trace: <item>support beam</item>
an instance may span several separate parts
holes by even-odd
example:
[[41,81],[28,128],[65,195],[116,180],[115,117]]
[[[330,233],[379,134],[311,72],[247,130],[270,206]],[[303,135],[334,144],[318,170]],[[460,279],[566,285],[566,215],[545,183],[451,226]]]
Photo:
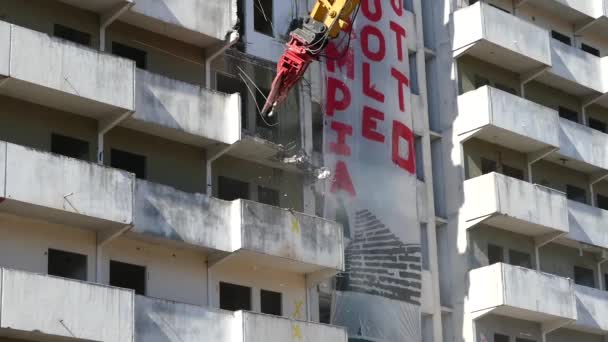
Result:
[[574,30],[574,34],[575,36],[579,36],[583,34],[584,32],[585,31],[590,28],[597,23],[600,19],[601,18],[595,18],[597,19],[593,19],[590,21],[585,23],[581,23],[575,24]]
[[329,279],[333,277],[339,273],[339,271],[334,269],[322,269],[305,275],[306,283],[306,287],[308,288],[312,288],[316,286],[322,282],[323,281]]
[[606,289],[606,285],[604,281],[604,274],[602,271],[602,265],[606,262],[608,261],[608,252],[607,254],[605,250],[603,250],[597,263],[597,270],[598,284],[598,288],[603,291],[607,290]]
[[592,105],[607,97],[608,93],[604,93],[606,94],[602,94],[595,96],[588,96],[584,98],[582,103],[581,110],[582,117],[584,126],[588,124],[587,117],[587,108]]
[[224,145],[214,147],[207,150],[206,173],[207,195],[211,196],[213,191],[213,182],[212,163],[219,158],[227,153],[239,143],[235,142],[234,144],[226,146],[222,146]]
[[117,230],[112,231],[108,231],[98,232],[96,238],[96,282],[100,283],[102,280],[103,252],[103,247],[110,243],[113,240],[129,231],[133,227],[132,223]]
[[589,183],[588,187],[590,194],[591,203],[589,203],[593,206],[597,206],[595,195],[595,185],[599,182],[607,178],[608,178],[608,172],[603,171],[599,171],[599,172],[594,173],[589,176]]
[[228,49],[238,42],[240,38],[238,31],[231,31],[227,36],[225,42],[218,46],[210,49],[206,52],[205,57],[205,86],[207,89],[211,89],[211,65],[214,60],[221,55]]
[[476,136],[483,128],[487,126],[488,125],[485,125],[480,127],[458,134],[458,139],[459,137],[460,144],[463,144],[470,139]]
[[545,322],[541,324],[541,328],[542,342],[547,342],[546,335],[556,330],[564,327],[576,321],[572,320],[558,320],[560,319],[549,322]]
[[535,251],[536,270],[540,272],[540,248],[566,235],[566,232],[561,232],[559,233],[550,233],[534,237]]
[[514,4],[515,9],[517,9],[530,1],[531,0],[516,0]]
[[103,165],[104,161],[104,138],[105,134],[135,113],[132,111],[126,111],[126,112],[107,118],[102,119],[98,123],[98,146],[97,161],[99,165]]
[[540,76],[551,68],[550,66],[543,66],[524,73],[520,75],[520,89],[521,97],[525,99],[525,85]]
[[534,152],[528,153],[526,157],[527,159],[528,177],[528,181],[532,183],[533,178],[532,173],[532,165],[537,162],[547,157],[553,153],[559,150],[559,149],[560,148],[551,146]]
[[125,12],[129,9],[134,5],[133,0],[128,0],[124,3],[116,6],[107,12],[102,14],[100,18],[100,48],[99,46],[100,51],[105,51],[106,34],[106,30],[108,26],[109,26]]

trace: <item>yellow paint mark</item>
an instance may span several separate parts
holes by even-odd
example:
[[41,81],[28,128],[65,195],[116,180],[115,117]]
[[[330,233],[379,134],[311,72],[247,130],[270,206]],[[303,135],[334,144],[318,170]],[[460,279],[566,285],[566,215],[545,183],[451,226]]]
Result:
[[292,316],[293,319],[302,319],[302,315],[301,312],[303,304],[303,300],[299,300],[294,302],[295,306],[294,312]]
[[300,225],[298,220],[294,217],[292,219],[292,232],[295,233],[300,233]]
[[302,340],[302,335],[300,326],[298,324],[294,324],[292,328],[293,332],[293,338],[295,339]]

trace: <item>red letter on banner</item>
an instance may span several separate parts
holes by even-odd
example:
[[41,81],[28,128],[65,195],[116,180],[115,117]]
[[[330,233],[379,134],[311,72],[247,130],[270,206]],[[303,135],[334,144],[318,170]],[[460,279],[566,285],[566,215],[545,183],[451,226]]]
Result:
[[353,197],[355,197],[356,193],[353,185],[352,180],[346,165],[344,161],[338,161],[336,165],[334,178],[331,187],[330,192],[335,193],[340,190],[346,191],[348,193]]
[[[342,111],[347,109],[351,102],[351,96],[350,91],[344,82],[334,78],[328,76],[327,87],[327,102],[326,111],[328,116],[333,116],[336,110]],[[339,89],[342,94],[342,99],[340,100],[337,99],[337,92]]]
[[379,142],[383,143],[385,140],[385,136],[377,131],[377,121],[384,121],[384,113],[369,107],[365,106],[363,110],[362,129],[362,136],[370,140]]
[[391,68],[391,75],[398,81],[398,85],[399,105],[400,109],[403,113],[405,110],[405,88],[410,86],[409,85],[409,80],[406,75],[403,74],[396,69],[395,68]]
[[[377,22],[382,18],[382,5],[381,7],[382,0],[362,0],[361,5],[361,9],[366,18],[370,20],[370,21]],[[370,11],[370,2],[373,1],[374,3],[374,12]]]
[[332,121],[331,126],[332,130],[336,131],[338,137],[338,141],[330,143],[330,151],[338,155],[351,156],[351,151],[350,147],[346,143],[346,136],[353,136],[353,130],[352,126],[336,121]]
[[[383,34],[377,27],[366,25],[361,32],[361,43],[363,52],[366,57],[372,61],[379,62],[383,60],[386,54],[386,46]],[[370,35],[375,36],[378,41],[378,51],[370,51]]]
[[[404,170],[414,175],[416,171],[415,166],[415,156],[414,137],[412,131],[404,124],[398,121],[393,121],[392,144],[392,159],[395,164]],[[408,145],[407,157],[405,158],[400,155],[400,141],[401,139],[405,140]]]
[[367,96],[371,98],[376,100],[381,103],[384,103],[386,97],[381,92],[377,91],[371,83],[371,67],[369,63],[363,63],[363,93]]
[[344,72],[344,68],[346,67],[346,75],[349,79],[354,80],[354,55],[353,50],[349,48],[347,52],[342,56],[343,51],[338,51],[334,43],[329,43],[326,49],[326,53],[328,58],[326,58],[327,64],[327,70],[332,73],[336,72],[336,64],[340,71]]
[[397,16],[401,17],[403,14],[403,0],[391,0],[391,4]]
[[404,44],[407,34],[406,36],[406,31],[403,27],[396,23],[392,21],[390,23],[390,28],[395,34],[397,46],[398,54],[398,59],[399,61],[403,61],[404,57]]

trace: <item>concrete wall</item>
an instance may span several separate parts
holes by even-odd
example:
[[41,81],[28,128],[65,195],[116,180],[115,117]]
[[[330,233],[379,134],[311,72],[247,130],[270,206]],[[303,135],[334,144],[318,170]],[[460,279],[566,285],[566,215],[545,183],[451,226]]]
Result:
[[343,241],[343,233],[341,227],[338,223],[307,215],[249,201],[240,201],[242,217],[241,226],[243,249],[297,261],[326,267],[338,270],[344,269],[343,253],[344,248]]
[[135,66],[132,61],[105,54],[68,42],[34,31],[18,26],[12,26],[10,57],[10,76],[14,78],[40,86],[127,110],[133,110],[134,106]]
[[190,245],[226,251],[233,251],[232,241],[233,237],[230,227],[231,217],[240,218],[240,208],[237,203],[226,202],[203,194],[195,194],[182,192],[170,187],[140,180],[136,182],[134,225],[132,232],[159,239],[168,239]]
[[190,249],[179,249],[171,246],[152,244],[123,237],[114,240],[103,248],[103,256],[100,282],[109,284],[109,265],[111,260],[142,266],[146,268],[146,296],[171,300],[197,305],[207,305],[207,268],[206,257],[202,252]]
[[345,342],[348,340],[345,328],[291,320],[278,318],[272,316],[243,312],[243,342],[269,342],[274,341],[278,342],[289,341],[316,342]]
[[[512,338],[521,338],[527,339],[533,341],[541,341],[541,329],[540,324],[533,322],[501,316],[493,315],[487,315],[476,321],[477,339],[479,341],[495,342],[494,338],[494,334],[499,334],[509,336]],[[517,342],[513,339],[512,342]]]
[[198,140],[207,139],[227,144],[231,144],[240,139],[241,129],[241,113],[240,98],[238,94],[228,95],[205,89],[195,85],[171,79],[142,70],[137,70],[136,112],[133,119],[157,126],[157,129],[166,128],[177,131],[176,134],[193,135],[192,140]]
[[135,4],[130,10],[136,13],[156,19],[163,23],[182,27],[192,31],[198,32],[217,40],[223,40],[237,22],[236,13],[236,1],[229,0],[216,2],[203,1],[199,0],[163,0],[159,1],[149,0],[135,2]]
[[497,172],[503,172],[504,166],[516,168],[524,172],[524,176],[528,177],[527,162],[526,155],[520,152],[481,140],[477,138],[472,138],[463,144],[465,175],[466,179],[477,177],[482,175],[481,163],[483,158],[497,162]]
[[109,221],[124,224],[130,224],[133,220],[133,200],[134,178],[132,174],[69,158],[35,150],[14,144],[7,144],[6,161],[6,197],[12,200]]
[[559,125],[557,112],[522,98],[494,88],[486,86],[459,96],[458,101],[459,110],[462,114],[459,118],[457,126],[458,133],[465,133],[487,125],[491,125],[529,138],[549,146],[559,146]]
[[189,342],[200,341],[202,338],[219,342],[237,342],[237,331],[233,329],[235,317],[232,313],[206,307],[196,306],[146,297],[135,296],[135,320],[136,342],[172,342],[176,341]]
[[568,235],[568,238],[588,244],[605,248],[608,248],[608,237],[605,232],[605,222],[608,222],[608,211],[581,203],[573,201],[568,201],[568,214],[570,231]]
[[568,232],[567,200],[564,194],[545,187],[531,184],[520,180],[495,173],[490,174],[467,180],[464,186],[464,190],[466,202],[463,208],[463,218],[468,221],[490,215],[503,215],[545,227],[557,231]]
[[462,94],[476,89],[475,82],[476,76],[484,77],[490,81],[490,85],[494,87],[500,85],[511,88],[519,95],[519,75],[513,72],[486,62],[474,57],[467,55],[458,58],[458,76],[459,93]]
[[574,296],[574,286],[571,280],[540,272],[520,267],[500,263],[469,271],[470,282],[469,295],[471,313],[472,312],[504,305],[506,310],[513,308],[569,319],[576,319],[576,302]]
[[569,158],[584,162],[591,165],[604,169],[608,169],[608,134],[604,133],[576,123],[566,119],[560,118],[560,148],[559,153]]
[[2,278],[1,287],[3,298],[0,309],[0,327],[29,332],[40,332],[46,334],[87,340],[129,342],[134,340],[134,300],[132,291],[90,284],[6,269],[1,269]]
[[603,68],[604,66],[602,59],[578,49],[560,42],[551,38],[551,68],[549,72],[568,80],[575,82],[593,90],[603,93],[608,85],[607,80],[604,76]]
[[578,285],[575,285],[575,293],[577,305],[578,318],[575,324],[577,327],[585,329],[591,329],[600,332],[608,331],[608,292]]
[[[541,271],[553,274],[561,277],[575,279],[574,268],[576,266],[592,270],[594,274],[594,282],[596,287],[598,286],[597,275],[597,257],[592,252],[585,249],[579,250],[578,249],[558,244],[550,244],[540,249],[540,255]],[[605,264],[601,273],[606,273],[607,268]]]
[[5,22],[0,22],[0,45],[1,49],[0,56],[0,76],[8,76],[9,74],[10,48],[11,25]]
[[569,342],[573,341],[582,342],[604,342],[604,336],[596,334],[592,334],[584,332],[572,330],[567,328],[565,329],[559,329],[547,335],[547,342]]
[[475,269],[489,265],[488,252],[488,243],[503,248],[503,259],[505,263],[511,263],[509,252],[514,251],[530,255],[531,266],[535,268],[534,247],[534,242],[532,237],[525,237],[520,234],[481,224],[469,231],[469,269]]

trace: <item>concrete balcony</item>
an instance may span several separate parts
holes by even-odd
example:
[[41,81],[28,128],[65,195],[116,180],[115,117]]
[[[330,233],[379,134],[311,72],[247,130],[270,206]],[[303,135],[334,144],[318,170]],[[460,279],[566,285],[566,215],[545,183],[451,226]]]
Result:
[[101,120],[110,120],[117,116],[134,109],[135,65],[132,61],[106,54],[41,33],[3,22],[0,23],[0,94],[6,95],[61,110],[91,117]]
[[[293,153],[290,154],[286,147],[282,145],[260,137],[249,132],[243,131],[240,140],[231,146],[227,154],[237,158],[249,161],[270,167],[290,172],[298,173],[302,172],[295,163],[286,163],[284,158],[292,157]],[[294,140],[300,139],[294,136]]]
[[475,316],[489,313],[546,324],[563,323],[573,321],[577,319],[576,301],[574,293],[574,285],[572,280],[520,267],[499,263],[493,265],[469,271],[469,311]]
[[605,224],[608,220],[608,211],[579,202],[568,200],[568,214],[570,231],[567,237],[569,239],[604,248],[608,248],[608,235],[606,234],[607,230]]
[[174,80],[142,70],[137,70],[136,106],[137,110],[133,116],[124,123],[130,128],[188,144],[204,147],[212,143],[232,144],[240,139],[241,129],[241,115],[240,96],[236,94],[229,95],[217,92],[187,83]]
[[77,340],[111,342],[132,342],[134,338],[134,291],[54,277],[0,268],[1,279],[0,286],[2,297],[0,304],[0,335],[17,338],[21,337],[41,341]]
[[221,1],[191,0],[77,0],[59,0],[73,6],[98,13],[104,17],[118,16],[118,20],[125,22],[129,24],[179,40],[202,47],[206,47],[222,42],[237,22],[236,1],[229,0]]
[[280,317],[246,312],[232,312],[154,299],[140,296],[136,296],[135,302],[136,314],[136,342],[168,342],[172,341],[191,342],[209,339],[215,342],[256,342],[260,341],[271,342],[298,341],[347,342],[347,334],[344,328],[301,321],[292,320]]
[[227,263],[257,262],[269,267],[304,274],[312,273],[323,270],[343,270],[343,233],[339,224],[316,217],[250,201],[240,200],[229,202],[199,194],[184,193],[165,186],[138,180],[136,188],[135,213],[135,226],[130,233],[141,238],[178,242],[185,245],[212,250]]
[[596,18],[603,13],[602,2],[604,0],[528,0],[527,3],[548,13],[559,16],[568,21],[577,25],[583,25]]
[[62,223],[99,229],[119,229],[133,222],[133,197],[134,175],[121,171],[74,159],[48,153],[9,143],[0,142],[0,162],[1,176],[0,198],[4,199],[0,205],[0,211]]
[[464,190],[465,200],[462,212],[465,222],[465,227],[469,228],[481,223],[528,236],[536,237],[551,233],[556,235],[569,232],[568,220],[567,201],[565,194],[542,186],[533,184],[496,173],[490,173],[485,175],[467,180],[464,184]]
[[488,86],[485,86],[459,96],[458,100],[459,116],[456,126],[457,134],[464,139],[474,137],[524,153],[531,153],[559,147],[559,119],[558,112],[517,96]]
[[559,146],[559,150],[548,157],[548,159],[565,166],[589,174],[601,174],[607,172],[608,168],[608,134],[599,131],[566,119],[560,118],[559,121],[560,127]]
[[589,97],[598,96],[604,93],[606,86],[602,58],[597,57],[572,46],[563,43],[551,38],[551,67],[537,79],[539,81],[567,93],[582,97],[591,96]]
[[522,19],[500,10],[480,1],[473,5],[459,10],[454,13],[454,33],[453,50],[455,56],[470,55],[492,64],[498,65],[511,71],[521,74],[535,70],[541,67],[551,65],[551,55],[549,41],[549,35],[547,31]]
[[577,312],[577,320],[572,327],[582,331],[602,334],[606,334],[608,331],[608,292],[588,287],[577,285],[574,286],[575,292]]

